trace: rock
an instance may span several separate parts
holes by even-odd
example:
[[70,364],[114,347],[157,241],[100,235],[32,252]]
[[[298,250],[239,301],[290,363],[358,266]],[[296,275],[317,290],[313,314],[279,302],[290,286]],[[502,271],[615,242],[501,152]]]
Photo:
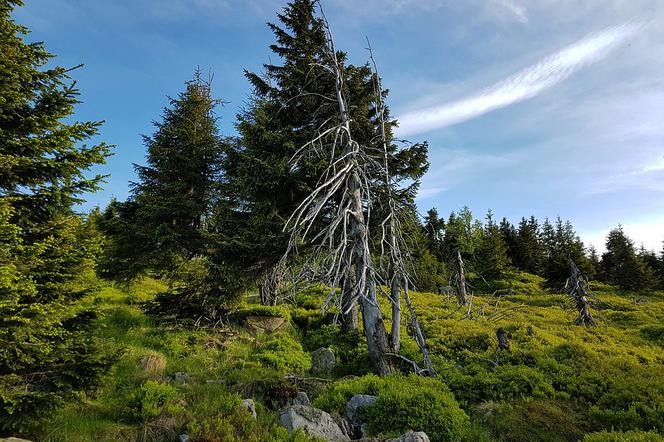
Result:
[[344,414],[353,428],[354,432],[361,429],[363,423],[361,418],[360,411],[360,407],[368,407],[374,405],[378,398],[377,396],[367,395],[355,395],[347,403]]
[[180,434],[179,438],[180,442],[189,442],[190,440],[189,436],[186,434]]
[[336,365],[336,358],[332,350],[328,348],[320,348],[312,352],[312,373],[319,375],[327,375],[331,374],[332,370]]
[[291,433],[297,429],[301,429],[312,436],[322,438],[328,441],[337,442],[345,442],[351,440],[348,436],[344,434],[342,430],[329,414],[319,409],[303,405],[293,405],[283,410],[279,417],[280,424]]
[[430,440],[426,434],[426,433],[420,431],[420,432],[409,431],[396,439],[390,439],[385,442],[430,442]]
[[174,373],[173,378],[176,382],[181,382],[185,383],[191,380],[191,376],[188,374],[184,372],[178,372]]
[[261,316],[254,315],[246,317],[246,323],[249,328],[256,333],[262,333],[266,332],[271,333],[280,329],[284,327],[287,323],[286,319],[281,317],[269,316]]
[[240,404],[240,408],[245,410],[255,419],[257,418],[257,414],[254,401],[251,399],[243,399]]
[[0,442],[32,442],[32,441],[20,438],[14,437],[9,437],[7,438],[0,438]]
[[302,391],[298,391],[297,396],[293,399],[292,404],[293,405],[303,405],[308,406],[310,405],[310,401],[306,392]]

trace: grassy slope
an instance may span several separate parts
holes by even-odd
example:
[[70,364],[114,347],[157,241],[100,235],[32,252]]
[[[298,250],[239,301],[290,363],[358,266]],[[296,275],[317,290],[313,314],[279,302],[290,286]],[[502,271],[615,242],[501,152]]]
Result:
[[[496,283],[502,295],[496,309],[497,296],[474,296],[470,317],[467,308],[459,309],[453,301],[439,295],[413,293],[413,299],[430,346],[436,368],[474,422],[466,440],[577,440],[586,432],[604,429],[663,429],[664,410],[664,294],[640,297],[618,293],[610,287],[598,286],[594,293],[606,302],[597,310],[598,328],[584,328],[570,325],[575,316],[562,296],[545,293],[537,276],[518,274],[509,282]],[[149,278],[125,290],[102,284],[94,296],[105,314],[98,333],[107,344],[124,352],[98,392],[69,405],[44,427],[42,440],[64,441],[171,440],[188,425],[204,439],[205,432],[219,434],[217,440],[305,440],[301,435],[290,438],[275,425],[275,412],[259,405],[259,418],[256,424],[237,411],[240,398],[254,396],[276,409],[280,401],[292,394],[292,386],[282,380],[285,373],[305,374],[311,364],[306,351],[328,344],[336,348],[343,363],[336,375],[366,373],[367,366],[362,344],[339,336],[317,313],[321,292],[313,291],[298,297],[298,306],[285,313],[282,309],[273,313],[292,318],[298,327],[272,335],[254,336],[245,329],[194,330],[157,325],[136,306],[164,287]],[[498,352],[495,331],[500,326],[510,333],[512,352]],[[149,374],[141,366],[142,359],[150,354],[164,363],[163,371]],[[410,337],[404,337],[402,353],[419,360],[418,349]],[[193,379],[186,383],[174,382],[171,377],[176,372],[187,372]],[[315,396],[319,390],[310,386],[310,393]]]

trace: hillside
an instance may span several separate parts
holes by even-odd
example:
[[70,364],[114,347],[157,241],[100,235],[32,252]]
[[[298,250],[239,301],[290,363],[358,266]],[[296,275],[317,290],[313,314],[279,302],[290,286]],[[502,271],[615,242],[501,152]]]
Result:
[[[39,441],[91,441],[177,440],[181,434],[188,434],[191,441],[225,441],[310,440],[302,434],[289,435],[278,423],[278,411],[300,391],[305,391],[315,406],[340,415],[353,393],[377,394],[380,400],[367,416],[370,434],[395,437],[411,429],[426,431],[432,440],[575,441],[592,431],[653,429],[664,432],[664,293],[638,296],[596,284],[593,291],[602,301],[596,311],[598,327],[572,326],[574,315],[563,296],[544,291],[541,278],[521,273],[510,280],[496,283],[497,294],[474,296],[471,307],[459,307],[444,295],[413,293],[413,300],[428,341],[439,378],[434,380],[408,376],[382,381],[371,374],[363,341],[343,336],[331,323],[333,314],[321,315],[319,307],[323,297],[321,289],[297,294],[294,306],[265,307],[245,301],[216,328],[197,328],[166,322],[160,323],[146,316],[138,306],[163,288],[157,280],[145,279],[123,289],[99,281],[89,301],[101,307],[104,315],[97,332],[106,346],[119,350],[119,358],[99,389],[69,404],[46,425]],[[311,375],[311,351],[328,346],[335,352],[338,364],[328,375]],[[419,351],[411,337],[402,336],[402,354],[419,361]],[[499,350],[495,333],[499,327],[508,332],[510,351]],[[239,404],[245,398],[254,398],[258,417],[255,421]],[[649,438],[597,437],[585,440],[659,440],[654,433]],[[272,322],[267,317],[284,318]]]

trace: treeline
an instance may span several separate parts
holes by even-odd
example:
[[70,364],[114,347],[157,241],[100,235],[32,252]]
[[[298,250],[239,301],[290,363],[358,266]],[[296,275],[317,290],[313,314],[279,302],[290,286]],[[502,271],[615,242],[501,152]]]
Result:
[[558,218],[552,223],[548,218],[541,222],[533,216],[522,218],[516,226],[504,218],[497,224],[490,210],[484,222],[475,219],[467,207],[457,212],[452,212],[447,219],[440,217],[436,209],[429,210],[423,220],[422,229],[427,251],[447,268],[453,266],[458,249],[472,272],[487,280],[503,278],[509,270],[515,269],[544,277],[553,288],[561,289],[569,275],[568,259],[572,260],[587,278],[615,285],[623,289],[635,291],[664,288],[664,248],[659,256],[643,247],[637,248],[620,226],[610,231],[606,238],[605,251],[600,257],[593,245],[586,248],[569,221],[564,221]]

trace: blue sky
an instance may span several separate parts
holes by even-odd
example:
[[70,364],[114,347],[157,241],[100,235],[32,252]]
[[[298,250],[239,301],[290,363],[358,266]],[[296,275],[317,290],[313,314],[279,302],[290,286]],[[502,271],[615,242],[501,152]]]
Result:
[[[392,90],[388,104],[401,122],[400,134],[413,141],[429,140],[431,169],[424,179],[418,203],[422,212],[434,206],[444,215],[467,204],[479,218],[491,207],[496,216],[516,221],[522,216],[560,217],[572,220],[583,240],[602,248],[605,233],[620,222],[635,241],[660,251],[664,234],[664,0],[327,0],[323,1],[339,47],[349,52],[352,63],[366,62],[365,35],[370,38],[385,86]],[[222,132],[232,134],[234,115],[246,101],[250,90],[242,69],[257,70],[271,56],[268,46],[274,40],[265,25],[284,4],[277,0],[31,0],[14,14],[16,20],[32,29],[31,40],[43,40],[62,66],[86,65],[75,73],[84,103],[78,109],[78,119],[106,119],[100,138],[117,146],[114,156],[100,170],[111,175],[103,191],[89,197],[86,207],[105,204],[113,197],[126,199],[129,181],[135,178],[131,164],[143,162],[144,150],[140,135],[152,133],[151,122],[159,117],[167,95],[176,95],[197,66],[214,71],[215,95],[229,102],[220,112]]]

